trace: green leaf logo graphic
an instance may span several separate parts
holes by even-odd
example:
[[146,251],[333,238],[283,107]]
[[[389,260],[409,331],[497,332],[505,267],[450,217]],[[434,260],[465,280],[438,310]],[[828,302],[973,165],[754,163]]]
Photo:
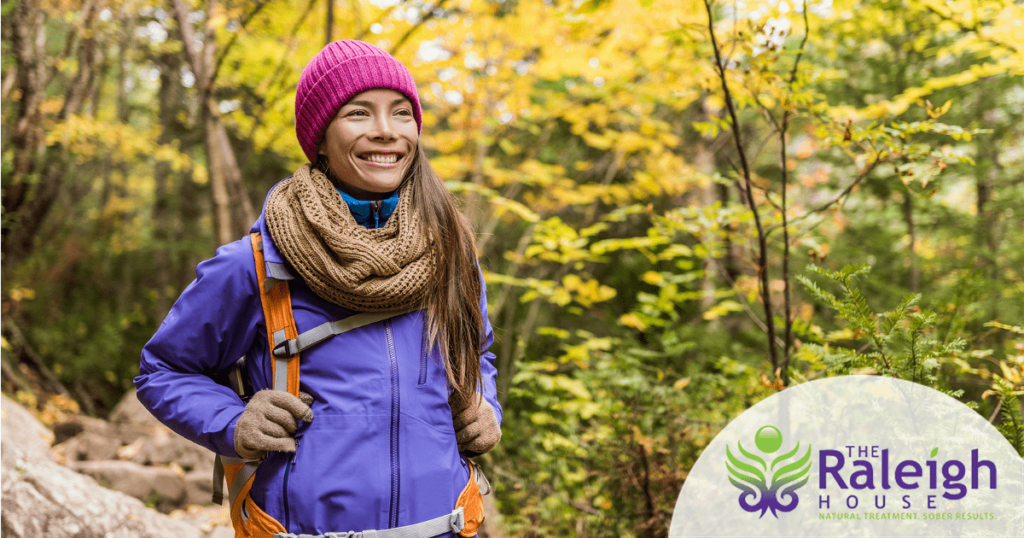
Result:
[[938,452],[938,447],[934,447],[936,448],[933,448],[930,454],[929,458],[935,458]]
[[[763,458],[743,448],[741,443],[737,442],[738,455],[734,454],[730,446],[726,446],[727,458],[726,465],[730,483],[742,491],[738,500],[740,505],[745,511],[752,512],[761,511],[761,518],[769,509],[777,519],[777,511],[790,512],[800,503],[795,491],[807,483],[811,466],[811,448],[809,444],[801,457],[799,443],[791,450],[771,460],[770,464]],[[754,438],[754,444],[760,452],[766,455],[777,452],[783,446],[783,438],[781,433],[775,426],[767,425],[758,430]]]

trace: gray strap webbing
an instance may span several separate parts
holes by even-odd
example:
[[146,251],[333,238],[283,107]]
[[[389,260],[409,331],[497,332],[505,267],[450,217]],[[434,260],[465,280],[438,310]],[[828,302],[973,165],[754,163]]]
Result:
[[[294,277],[283,263],[265,262],[266,270],[267,268],[266,278],[264,281],[264,291],[269,293],[270,290],[278,283],[282,281],[293,280]],[[262,252],[262,240],[260,240],[260,249]]]
[[234,506],[235,501],[242,488],[245,484],[255,473],[260,463],[259,461],[250,461],[234,458],[228,458],[223,458],[224,463],[238,463],[245,462],[245,464],[233,481],[229,488],[229,506]]
[[291,280],[295,278],[293,276],[283,263],[265,262],[267,267],[267,275],[269,278],[273,278],[277,280]]
[[[287,392],[287,357],[277,357],[275,352],[276,361],[275,369],[274,390],[283,391]],[[276,352],[277,347],[288,342],[284,329],[274,332],[273,337]]]
[[[219,505],[223,503],[223,485],[225,480],[224,467],[225,464],[233,464],[246,463],[248,460],[226,456],[218,454],[215,458],[215,465],[214,470],[212,503]],[[232,502],[234,497],[232,496]]]
[[340,320],[325,323],[304,332],[295,339],[291,340],[279,340],[275,332],[275,347],[273,353],[279,360],[294,356],[300,352],[329,338],[364,326],[407,313],[414,310],[408,310],[399,312],[363,313],[353,315]]
[[283,533],[276,533],[274,538],[430,538],[451,532],[456,533],[460,532],[465,525],[463,508],[459,507],[451,512],[433,519],[412,525],[382,530],[366,530],[359,532],[354,531],[344,532],[330,532],[319,535]]
[[217,505],[222,505],[224,495],[223,488],[223,484],[225,479],[222,456],[218,454],[215,458],[215,462],[213,475],[212,494],[212,502]]

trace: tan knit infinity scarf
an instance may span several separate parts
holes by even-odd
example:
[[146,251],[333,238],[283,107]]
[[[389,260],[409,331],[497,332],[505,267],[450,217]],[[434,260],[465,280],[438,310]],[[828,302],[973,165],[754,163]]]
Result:
[[436,252],[411,205],[410,196],[402,192],[394,213],[383,228],[369,230],[356,222],[341,196],[324,174],[307,163],[298,169],[292,177],[280,183],[267,198],[266,220],[270,234],[277,248],[316,294],[326,300],[352,310],[364,312],[382,312],[403,310],[421,305],[427,292],[427,287],[436,269]]

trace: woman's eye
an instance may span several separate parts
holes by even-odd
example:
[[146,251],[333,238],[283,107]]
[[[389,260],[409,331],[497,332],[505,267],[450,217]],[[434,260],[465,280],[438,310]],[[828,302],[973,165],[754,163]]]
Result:
[[362,110],[355,110],[350,112],[345,116],[355,116],[364,115],[362,116],[368,115],[366,111]]
[[411,110],[407,109],[400,109],[395,112],[396,115],[412,115],[412,114]]

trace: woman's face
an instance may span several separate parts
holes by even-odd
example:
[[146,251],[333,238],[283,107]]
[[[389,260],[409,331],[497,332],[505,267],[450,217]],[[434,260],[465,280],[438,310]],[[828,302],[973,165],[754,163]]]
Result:
[[366,199],[381,198],[397,189],[415,156],[418,140],[418,130],[410,100],[399,92],[388,89],[374,89],[358,94],[343,105],[327,128],[319,149],[320,154],[325,155],[334,174],[343,184],[338,186],[347,193],[357,198]]

